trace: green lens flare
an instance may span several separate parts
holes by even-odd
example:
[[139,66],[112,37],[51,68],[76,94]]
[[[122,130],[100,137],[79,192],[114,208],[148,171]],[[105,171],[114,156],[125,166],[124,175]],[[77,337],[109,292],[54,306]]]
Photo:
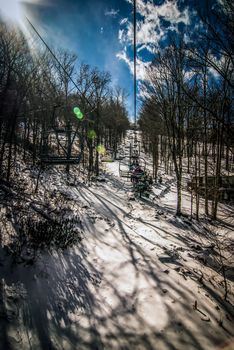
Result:
[[83,113],[81,112],[77,113],[76,114],[77,118],[80,120],[84,119],[83,118]]
[[81,112],[79,108],[78,107],[74,107],[73,111],[75,115],[76,114],[79,114]]
[[78,107],[74,107],[73,110],[74,113],[79,120],[82,120],[84,116],[83,114]]
[[104,155],[106,152],[105,146],[100,144],[100,145],[97,146],[96,149],[99,154]]
[[87,136],[88,138],[93,140],[94,139],[96,138],[96,132],[93,130],[89,130]]

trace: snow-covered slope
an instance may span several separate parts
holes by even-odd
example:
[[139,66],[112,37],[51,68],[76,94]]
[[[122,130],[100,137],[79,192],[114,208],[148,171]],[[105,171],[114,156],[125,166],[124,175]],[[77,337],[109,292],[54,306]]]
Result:
[[[175,185],[172,181],[166,191],[164,185],[155,188],[154,200],[145,198],[129,201],[132,184],[118,177],[118,162],[106,164],[105,182],[86,183],[78,176],[72,187],[61,172],[52,170],[42,176],[39,194],[30,196],[30,203],[37,203],[46,199],[50,209],[50,216],[56,208],[50,193],[63,195],[70,208],[70,216],[79,216],[81,222],[80,229],[81,241],[68,249],[41,249],[34,263],[29,265],[25,259],[19,264],[12,264],[12,257],[1,247],[1,256],[0,276],[1,280],[0,329],[0,349],[43,349],[110,350],[115,349],[136,350],[202,350],[219,349],[233,337],[233,283],[230,279],[228,301],[223,301],[222,275],[211,268],[212,246],[203,223],[198,223],[174,216],[175,202]],[[21,204],[28,206],[27,198],[20,198]],[[2,204],[2,217],[7,204]],[[233,349],[232,344],[226,349]]]

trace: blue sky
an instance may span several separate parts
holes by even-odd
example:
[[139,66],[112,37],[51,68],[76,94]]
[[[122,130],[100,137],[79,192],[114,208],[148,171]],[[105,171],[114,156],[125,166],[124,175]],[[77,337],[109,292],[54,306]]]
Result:
[[[132,0],[24,0],[23,15],[27,10],[27,15],[46,41],[55,48],[65,48],[77,54],[79,63],[84,62],[111,73],[113,86],[118,85],[125,89],[128,94],[127,106],[130,118],[133,114],[133,51],[132,47],[133,37],[133,26]],[[137,77],[139,81],[145,79],[145,70],[152,59],[155,51],[167,43],[167,36],[169,32],[175,32],[185,27],[192,27],[198,30],[199,25],[196,21],[193,9],[194,4],[202,6],[203,0],[192,0],[188,1],[182,0],[137,0]],[[22,4],[21,0],[0,0],[1,8],[13,13],[17,11],[17,5]]]
[[[70,50],[78,55],[78,62],[84,62],[97,67],[101,70],[109,71],[111,73],[113,86],[118,85],[125,89],[129,96],[127,100],[127,105],[130,117],[133,113],[133,78],[126,63],[118,58],[117,55],[121,50],[123,46],[118,39],[121,19],[127,17],[131,18],[132,14],[132,6],[125,0],[96,1],[92,0],[57,0],[55,5],[51,2],[35,4],[26,4],[29,11],[29,16],[43,37],[54,47],[61,47]],[[130,55],[132,55],[132,50],[129,51]]]

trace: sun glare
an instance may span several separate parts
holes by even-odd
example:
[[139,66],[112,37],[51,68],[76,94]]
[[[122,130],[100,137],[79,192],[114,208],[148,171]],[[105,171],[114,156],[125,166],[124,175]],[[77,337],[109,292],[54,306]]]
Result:
[[26,16],[28,13],[27,4],[32,3],[32,4],[36,4],[40,3],[46,4],[46,1],[42,0],[0,0],[0,16],[3,20],[4,21],[9,22],[15,26],[24,27]]
[[23,17],[23,10],[22,1],[18,0],[0,0],[0,13],[1,15],[4,19],[5,20],[9,21],[16,25],[19,24],[21,24]]
[[35,48],[35,43],[34,45],[35,40],[32,35],[32,30],[28,23],[28,19],[34,19],[33,13],[30,10],[28,4],[42,4],[44,5],[48,2],[45,0],[0,0],[0,19],[18,29],[24,36],[27,41],[28,45],[33,56],[37,56]]

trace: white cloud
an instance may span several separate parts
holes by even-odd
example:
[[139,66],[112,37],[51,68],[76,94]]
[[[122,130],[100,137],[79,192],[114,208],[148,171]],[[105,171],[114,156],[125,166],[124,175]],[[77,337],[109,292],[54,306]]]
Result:
[[119,12],[119,10],[112,9],[110,10],[106,10],[105,12],[105,16],[107,16],[116,17],[116,16]]
[[[143,18],[143,20],[137,20],[137,45],[155,44],[157,47],[159,42],[163,37],[169,30],[176,30],[178,23],[183,23],[187,25],[190,23],[189,13],[187,8],[182,11],[178,10],[177,2],[175,1],[166,0],[163,4],[159,5],[154,4],[152,1],[148,0],[149,1],[137,0],[137,11]],[[121,42],[127,42],[131,43],[133,39],[133,24],[125,18],[124,20],[120,22],[121,25],[126,24],[125,32],[121,35]],[[167,28],[162,28],[161,19],[167,20],[170,24]]]
[[145,44],[141,45],[141,46],[137,48],[137,53],[138,53],[143,50],[145,49],[151,53],[155,53],[156,51],[156,47],[155,49],[154,45],[150,44]]
[[120,59],[121,60],[122,60],[128,65],[130,70],[131,70],[131,61],[127,55],[126,50],[122,50],[122,51],[116,54],[116,57]]
[[127,22],[126,28],[124,29],[120,29],[119,32],[121,32],[121,35],[119,35],[119,40],[121,44],[131,44],[133,41],[133,24],[131,22]]
[[122,18],[119,23],[121,24],[119,25],[123,25],[128,22],[128,18]]
[[151,95],[150,94],[146,86],[140,82],[138,82],[138,91],[139,91],[138,95],[141,99],[150,98]]
[[164,33],[158,25],[158,30],[156,30],[156,23],[154,23],[151,21],[146,20],[146,21],[143,22],[138,24],[137,29],[137,44],[140,45],[153,44],[157,45],[157,44],[160,40],[164,34]]
[[119,40],[122,44],[123,40],[124,30],[119,30],[118,37]]
[[160,16],[171,23],[178,23],[182,22],[186,24],[190,23],[189,22],[189,16],[187,8],[183,11],[182,12],[178,9],[177,2],[177,1],[166,0],[163,4],[159,5],[157,5],[150,1],[145,2],[142,0],[138,0],[139,5],[137,9],[142,16],[147,16],[149,20],[154,20],[155,18],[157,22]]
[[212,76],[216,79],[217,79],[221,76],[220,75],[217,71],[217,70],[212,67],[209,67],[208,70],[211,76]]
[[184,71],[183,73],[185,81],[189,82],[190,80],[194,78],[195,73],[191,70],[192,71]]
[[[144,62],[139,59],[137,59],[136,62],[136,69],[137,79],[140,80],[147,80],[147,68],[149,67],[150,63],[151,62]],[[126,51],[126,48],[120,52],[115,56],[127,64],[132,75],[134,74],[134,61],[129,58]]]
[[187,25],[191,22],[190,21],[188,10],[187,8],[183,11],[182,12],[178,9],[177,2],[175,1],[166,1],[165,3],[158,7],[158,9],[155,9],[155,13],[156,11],[160,17],[161,16],[166,20],[173,24],[183,23]]
[[[190,22],[188,7],[181,11],[178,7],[176,0],[166,0],[162,5],[157,5],[151,0],[137,0],[136,4],[137,6],[137,11],[141,16],[142,19],[137,20],[136,36],[137,40],[137,53],[145,49],[152,53],[153,53],[160,47],[160,43],[166,36],[169,31],[178,31],[178,24],[183,23],[187,26]],[[119,22],[125,28],[119,29],[119,43],[125,46],[132,46],[133,42],[133,23],[125,18]],[[145,77],[144,69],[150,62],[138,62],[138,79],[142,79],[139,77]],[[116,56],[120,59],[124,60],[131,70],[132,71],[130,62],[125,49]],[[166,28],[162,24],[162,19],[166,20],[169,24]],[[132,0],[125,0],[128,2],[132,4]]]

